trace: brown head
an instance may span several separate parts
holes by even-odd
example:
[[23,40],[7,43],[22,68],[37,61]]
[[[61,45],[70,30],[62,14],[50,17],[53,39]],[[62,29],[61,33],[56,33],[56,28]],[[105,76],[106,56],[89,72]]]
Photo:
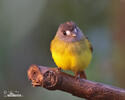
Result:
[[56,34],[56,38],[57,38],[64,41],[69,42],[70,42],[78,41],[84,38],[84,36],[80,29],[78,27],[74,22],[70,21],[71,22],[66,22],[60,25],[58,29]]

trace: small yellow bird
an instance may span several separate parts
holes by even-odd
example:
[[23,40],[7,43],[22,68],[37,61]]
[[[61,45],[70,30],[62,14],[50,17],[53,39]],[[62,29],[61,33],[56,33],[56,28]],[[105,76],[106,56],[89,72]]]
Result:
[[54,61],[58,67],[64,70],[70,70],[74,72],[76,78],[80,77],[81,78],[85,78],[86,80],[86,76],[84,70],[89,64],[91,60],[92,56],[92,51],[93,51],[91,43],[88,40],[83,33],[74,22],[70,21],[72,22],[67,22],[60,25],[57,31],[56,35],[52,41],[50,46],[50,50],[52,54]]

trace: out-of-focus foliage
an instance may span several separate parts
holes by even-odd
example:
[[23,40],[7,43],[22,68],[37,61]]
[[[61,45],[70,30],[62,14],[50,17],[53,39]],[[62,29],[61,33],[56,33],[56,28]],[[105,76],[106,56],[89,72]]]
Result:
[[[119,66],[122,62],[124,66],[124,60],[120,53],[119,48],[121,50],[119,46],[120,42],[116,47],[116,42],[113,29],[110,27],[114,22],[113,18],[116,9],[117,3],[114,3],[114,1],[106,0],[36,0],[38,1],[32,0],[0,0],[0,89],[1,95],[0,93],[0,98],[5,99],[9,99],[3,97],[3,91],[6,90],[14,90],[12,91],[18,90],[25,97],[19,98],[22,100],[35,100],[33,99],[40,100],[40,99],[47,100],[51,100],[49,99],[58,100],[60,97],[60,100],[68,99],[66,100],[78,100],[83,99],[75,97],[70,94],[58,91],[53,91],[53,92],[46,90],[42,88],[33,88],[28,80],[27,75],[27,70],[31,64],[45,65],[47,66],[56,67],[51,57],[50,50],[49,52],[50,43],[54,36],[56,32],[59,25],[60,24],[66,21],[74,21],[82,30],[89,38],[94,48],[93,58],[91,63],[86,71],[89,80],[97,81],[112,85],[118,86],[125,89],[124,83],[125,85],[125,79],[120,76],[125,74],[121,70],[125,69],[125,68]],[[115,56],[117,59],[113,60]],[[116,66],[114,67],[114,61]],[[115,46],[115,51],[114,49]]]

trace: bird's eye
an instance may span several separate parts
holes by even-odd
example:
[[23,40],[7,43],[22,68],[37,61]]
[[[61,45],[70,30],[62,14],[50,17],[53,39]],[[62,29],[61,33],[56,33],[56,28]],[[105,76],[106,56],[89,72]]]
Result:
[[71,32],[68,30],[64,31],[63,30],[63,34],[68,36],[71,35]]
[[64,31],[63,34],[66,35],[66,31]]

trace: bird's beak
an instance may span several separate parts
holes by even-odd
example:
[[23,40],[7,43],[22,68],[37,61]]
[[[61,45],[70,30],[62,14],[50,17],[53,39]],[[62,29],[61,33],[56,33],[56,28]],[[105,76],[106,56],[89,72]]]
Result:
[[74,33],[72,33],[71,36],[76,37],[76,34]]

